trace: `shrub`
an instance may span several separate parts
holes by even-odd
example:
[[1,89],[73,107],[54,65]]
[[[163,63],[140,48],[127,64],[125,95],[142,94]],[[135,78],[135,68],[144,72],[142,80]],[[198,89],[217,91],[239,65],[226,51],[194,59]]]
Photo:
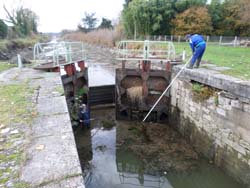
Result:
[[7,37],[8,31],[8,27],[1,19],[0,22],[0,38],[3,39]]
[[79,31],[65,34],[63,37],[64,40],[77,41],[79,41],[86,42],[86,43],[98,45],[106,47],[114,47],[116,43],[116,41],[120,40],[122,38],[122,34],[116,29],[112,30],[108,29],[99,29],[87,33],[81,32]]

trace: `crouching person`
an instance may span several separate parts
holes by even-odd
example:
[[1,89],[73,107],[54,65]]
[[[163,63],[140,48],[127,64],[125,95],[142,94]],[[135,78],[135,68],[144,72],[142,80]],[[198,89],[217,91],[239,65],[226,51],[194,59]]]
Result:
[[89,111],[86,106],[87,105],[83,104],[80,106],[78,117],[79,116],[80,125],[83,129],[85,127],[90,128],[90,116]]
[[193,67],[195,68],[199,68],[201,61],[201,60],[206,49],[206,43],[204,39],[201,35],[197,34],[188,34],[187,36],[186,34],[186,39],[189,39],[189,43],[192,50],[193,55],[190,63],[188,67],[186,68],[192,69]]

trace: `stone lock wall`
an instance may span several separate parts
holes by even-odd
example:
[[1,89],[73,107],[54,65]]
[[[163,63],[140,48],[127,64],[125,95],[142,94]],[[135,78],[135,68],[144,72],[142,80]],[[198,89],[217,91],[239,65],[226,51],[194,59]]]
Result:
[[[189,139],[191,143],[197,151],[204,155],[220,167],[227,173],[239,181],[242,182],[250,187],[250,93],[248,94],[250,86],[249,87],[249,82],[240,82],[230,77],[222,77],[217,73],[213,71],[209,72],[208,70],[204,71],[201,69],[197,70],[186,70],[179,79],[175,82],[171,88],[171,112],[170,121],[183,135]],[[193,82],[197,82],[206,85],[211,89],[217,88],[206,99],[198,99],[193,88]],[[232,89],[225,87],[231,85],[227,82],[232,82]],[[179,68],[177,67],[174,72],[178,72]],[[243,88],[240,92],[237,87]]]

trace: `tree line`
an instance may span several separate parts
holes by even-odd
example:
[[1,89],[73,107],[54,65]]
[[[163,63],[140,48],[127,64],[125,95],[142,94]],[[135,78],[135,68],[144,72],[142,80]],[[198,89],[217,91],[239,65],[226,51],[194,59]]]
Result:
[[[249,0],[213,0],[209,3],[205,0],[125,0],[124,6],[121,15],[119,27],[122,26],[125,34],[129,37],[135,36],[135,37],[151,35],[184,35],[188,33],[199,33],[205,35],[241,36],[250,36],[250,5]],[[5,6],[4,9],[7,16],[6,20],[0,20],[0,38],[4,38],[11,33],[11,37],[23,37],[38,33],[37,29],[39,17],[31,10],[20,6],[17,8],[9,11]],[[80,31],[87,32],[97,29],[104,28],[113,29],[112,21],[103,17],[99,26],[96,26],[98,21],[95,17],[95,13],[85,13],[85,17],[81,19],[81,23],[77,26]],[[11,23],[11,27],[6,26],[6,22]]]
[[89,13],[85,12],[85,17],[82,18],[81,23],[77,26],[79,30],[84,32],[88,32],[92,31],[96,29],[113,29],[112,21],[106,18],[102,18],[102,20],[99,26],[97,27],[96,27],[98,20],[95,16],[95,13]]
[[[5,12],[7,16],[6,20],[0,19],[0,38],[4,39],[5,38],[10,34],[10,38],[20,37],[24,37],[29,36],[33,34],[37,34],[38,32],[37,28],[38,26],[38,21],[39,19],[37,15],[31,10],[22,6],[20,6],[17,8],[12,10],[8,10],[4,5],[3,7]],[[12,25],[9,27],[7,26],[5,22],[8,22]]]
[[125,2],[121,17],[125,32],[128,37],[136,36],[155,35],[184,35],[190,33],[199,33],[205,35],[241,36],[250,36],[250,5],[249,0],[212,0],[208,5],[207,0],[125,0]]

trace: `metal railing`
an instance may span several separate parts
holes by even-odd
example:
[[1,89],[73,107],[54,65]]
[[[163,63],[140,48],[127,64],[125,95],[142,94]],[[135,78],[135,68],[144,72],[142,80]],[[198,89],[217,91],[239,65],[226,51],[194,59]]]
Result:
[[42,43],[38,43],[34,45],[33,57],[36,63],[37,64],[41,65],[42,64],[52,64],[53,67],[56,67],[81,61],[86,59],[83,43],[79,42],[66,42],[62,41],[64,42],[58,42]]
[[120,41],[120,42],[117,49],[117,55],[116,59],[122,61],[136,61],[140,60],[151,61],[159,61],[157,62],[175,60],[175,48],[172,42],[166,41],[148,41],[150,40],[140,41],[127,40],[125,41]]
[[[249,47],[250,45],[250,37],[229,36],[215,36],[203,35],[204,39],[207,43],[208,44],[215,45],[234,46],[234,47],[238,46]],[[156,35],[152,36],[145,36],[146,41],[147,40],[156,41],[165,41],[178,42],[178,43],[182,42],[186,42],[185,36],[175,35]],[[144,38],[140,39],[143,40]]]

